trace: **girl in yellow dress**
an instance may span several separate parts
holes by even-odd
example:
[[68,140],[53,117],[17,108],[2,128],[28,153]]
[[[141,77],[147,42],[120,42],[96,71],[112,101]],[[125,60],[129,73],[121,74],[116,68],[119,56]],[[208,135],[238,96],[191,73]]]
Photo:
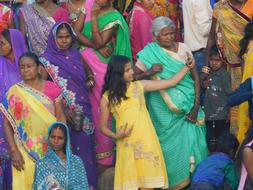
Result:
[[[137,190],[140,188],[150,189],[155,188],[168,188],[168,182],[165,164],[158,139],[145,104],[144,91],[155,91],[175,86],[195,64],[192,60],[185,66],[174,76],[168,80],[153,81],[151,80],[133,81],[133,72],[130,61],[126,56],[113,56],[109,63],[105,79],[105,83],[102,91],[103,95],[100,104],[101,113],[100,118],[100,126],[103,134],[116,140],[116,160],[114,186],[114,190]],[[116,133],[114,133],[108,128],[107,124],[110,113],[112,113],[116,120]],[[152,67],[150,72],[153,72]]]

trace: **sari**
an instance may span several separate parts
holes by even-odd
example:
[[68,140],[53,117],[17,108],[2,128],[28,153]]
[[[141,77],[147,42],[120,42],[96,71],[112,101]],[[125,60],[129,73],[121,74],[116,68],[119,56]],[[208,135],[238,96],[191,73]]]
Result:
[[168,7],[168,2],[165,0],[156,0],[155,3],[155,4],[152,10],[152,15],[153,13],[154,17],[163,16],[167,16],[168,14],[168,9],[167,11]]
[[[237,137],[241,143],[244,138],[246,133],[251,125],[251,121],[249,118],[249,107],[248,102],[243,102],[245,103],[240,104],[238,112],[238,129],[239,129]],[[247,79],[253,76],[253,41],[250,41],[247,52],[245,53],[243,57],[244,59],[244,65],[245,63],[244,70],[242,79],[242,83]]]
[[[177,86],[156,92],[152,92],[148,94],[149,96],[147,100],[150,115],[158,136],[161,146],[166,165],[170,189],[181,189],[187,186],[190,182],[190,173],[193,172],[195,166],[207,156],[207,149],[205,135],[204,114],[201,108],[199,108],[197,123],[192,123],[186,119],[186,115],[190,112],[194,104],[195,91],[194,90],[194,82],[189,73],[176,85]],[[161,63],[163,66],[163,72],[155,74],[155,79],[159,80],[168,79],[175,75],[185,64],[186,57],[186,52],[182,53],[175,53],[164,49],[159,46],[156,41],[148,44],[142,51],[137,54],[138,58],[147,69],[150,69],[154,63]],[[184,49],[180,47],[186,46],[182,42],[179,46],[179,49]],[[185,56],[182,60],[181,55]]]
[[42,63],[56,85],[57,84],[62,90],[63,104],[74,113],[81,113],[84,119],[81,131],[74,130],[74,126],[70,123],[70,135],[72,147],[72,151],[77,155],[82,158],[86,168],[88,177],[89,185],[95,188],[97,183],[96,174],[96,167],[94,147],[95,147],[94,140],[94,126],[92,120],[92,115],[88,89],[87,90],[86,83],[86,74],[84,70],[83,65],[82,58],[80,52],[76,48],[72,47],[66,50],[60,50],[57,46],[55,41],[56,37],[56,31],[59,26],[64,23],[69,24],[65,22],[61,22],[54,25],[49,35],[47,46],[47,48],[44,53],[39,59],[41,63]]
[[[90,48],[85,48],[81,52],[82,56],[87,63],[90,67],[95,75],[95,79],[96,85],[90,93],[90,99],[92,107],[92,115],[93,121],[95,125],[95,129],[96,153],[97,163],[108,166],[113,164],[113,144],[112,140],[101,133],[99,127],[99,118],[100,116],[99,107],[101,96],[102,87],[104,83],[104,78],[107,68],[107,64],[111,57],[105,59],[97,50]],[[113,28],[117,28],[117,33],[115,39],[109,42],[108,46],[113,48],[113,52],[112,55],[123,55],[127,57],[132,61],[131,49],[130,44],[128,27],[122,15],[117,11],[112,11],[100,16],[97,19],[99,32]],[[92,41],[92,22],[87,19],[84,25],[83,34],[85,36]],[[86,2],[86,8],[88,5],[90,9],[86,9],[88,15],[90,11],[91,13],[92,2]],[[111,124],[108,125],[111,126]]]
[[[0,103],[2,102],[6,93],[11,86],[21,80],[21,78],[19,72],[18,61],[20,56],[27,51],[27,49],[25,45],[25,40],[22,34],[18,30],[14,29],[9,30],[10,34],[11,44],[12,50],[14,54],[15,60],[16,61],[12,63],[10,60],[3,56],[0,56],[0,76],[1,80],[0,87]],[[10,157],[9,155],[7,142],[5,142],[4,135],[3,126],[4,116],[0,110],[0,158],[1,164],[0,171],[1,169],[0,178],[0,190],[2,190],[4,181],[6,183],[7,187],[8,190],[11,189],[11,164]]]
[[135,64],[136,60],[136,54],[145,47],[148,43],[153,41],[153,36],[150,30],[151,30],[152,22],[154,18],[154,16],[138,2],[135,2],[133,9],[130,15],[129,23],[130,37],[131,46],[133,58],[133,61]]
[[68,125],[67,127],[64,123],[56,122],[49,127],[48,134],[48,142],[49,140],[49,135],[52,130],[56,127],[60,125],[66,128],[67,133],[66,142],[66,161],[64,161],[60,158],[57,155],[52,149],[50,145],[45,156],[45,157],[40,160],[36,163],[35,175],[33,185],[33,190],[49,190],[53,189],[76,190],[89,190],[85,169],[81,158],[73,154],[72,154],[70,146],[70,139]]
[[[252,6],[253,0],[248,0],[240,11],[228,2],[223,0],[216,3],[214,7],[213,17],[217,19],[216,30],[216,36],[217,44],[219,48],[221,54],[225,62],[227,62],[227,69],[231,76],[232,89],[236,89],[240,85],[242,77],[241,68],[241,64],[240,60],[238,56],[240,48],[239,42],[243,37],[243,32],[245,27],[253,16],[253,9],[249,10],[247,8]],[[231,108],[231,117],[230,119],[231,127],[234,133],[237,133],[238,128],[237,125],[238,107]],[[240,133],[239,131],[238,136],[239,140],[242,141],[242,137],[245,135]]]
[[52,16],[45,10],[39,5],[36,3],[34,3],[29,5],[25,6],[20,9],[25,21],[26,32],[26,36],[27,38],[30,51],[34,52],[35,54],[40,55],[44,52],[47,46],[47,41],[49,33],[52,27],[56,22],[63,21],[68,21],[68,12],[64,9],[61,7],[58,8]]
[[[12,167],[12,173],[13,177],[12,188],[15,189],[20,189],[21,186],[24,189],[31,189],[32,187],[34,172],[35,162],[43,157],[46,152],[47,148],[46,136],[47,134],[47,129],[52,123],[56,121],[54,110],[54,101],[47,95],[29,86],[23,82],[19,82],[11,87],[6,94],[3,104],[0,104],[0,109],[8,120],[14,132],[14,139],[17,146],[25,162],[24,169],[25,170],[19,171],[14,167]],[[53,91],[52,86],[51,87],[50,92]],[[55,102],[60,94],[58,91],[58,95]]]

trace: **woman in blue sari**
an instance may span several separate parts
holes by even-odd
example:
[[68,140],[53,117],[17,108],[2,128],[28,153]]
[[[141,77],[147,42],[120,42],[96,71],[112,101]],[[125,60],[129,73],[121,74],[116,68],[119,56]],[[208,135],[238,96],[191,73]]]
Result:
[[78,190],[89,190],[87,179],[86,172],[81,158],[77,156],[72,154],[70,148],[70,144],[69,129],[64,123],[56,122],[49,128],[48,137],[48,141],[49,145],[47,153],[44,158],[36,163],[35,178],[34,176],[33,190],[48,190],[55,189]]

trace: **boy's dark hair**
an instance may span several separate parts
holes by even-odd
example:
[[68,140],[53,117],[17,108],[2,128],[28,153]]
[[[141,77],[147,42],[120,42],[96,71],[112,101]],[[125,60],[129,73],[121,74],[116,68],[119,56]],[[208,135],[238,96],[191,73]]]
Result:
[[225,133],[219,137],[217,141],[217,151],[220,152],[227,154],[228,154],[232,151],[236,152],[237,149],[239,145],[239,143],[237,139],[233,134],[229,133]]
[[209,51],[209,57],[213,56],[214,55],[220,55],[219,52],[217,45],[215,45],[211,47]]

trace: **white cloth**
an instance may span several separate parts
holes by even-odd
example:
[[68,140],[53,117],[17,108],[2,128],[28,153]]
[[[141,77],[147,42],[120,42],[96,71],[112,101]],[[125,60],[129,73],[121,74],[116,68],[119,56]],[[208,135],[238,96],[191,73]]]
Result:
[[188,45],[192,52],[200,49],[202,48],[206,48],[208,37],[210,30],[212,19],[212,9],[209,0],[183,0],[183,10],[184,32],[184,43]]

